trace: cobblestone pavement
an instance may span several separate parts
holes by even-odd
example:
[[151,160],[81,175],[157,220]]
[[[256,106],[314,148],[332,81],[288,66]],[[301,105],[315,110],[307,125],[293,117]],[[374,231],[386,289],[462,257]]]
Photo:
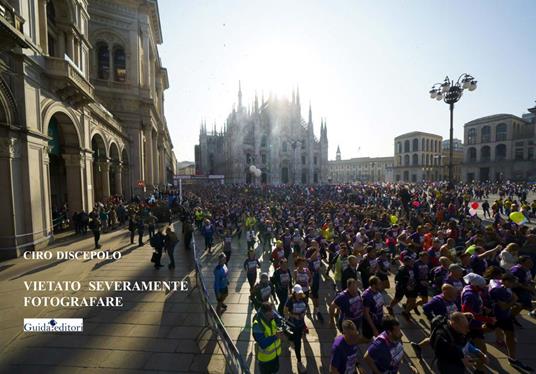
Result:
[[[124,293],[124,308],[22,308],[22,297],[37,294],[25,290],[23,281],[40,280],[78,280],[83,282],[89,280],[180,280],[189,277],[193,280],[191,254],[184,251],[181,243],[175,254],[177,266],[173,272],[166,267],[156,271],[149,261],[153,250],[147,244],[142,247],[130,244],[128,231],[123,229],[102,235],[103,249],[122,252],[122,258],[112,262],[95,260],[87,261],[37,261],[14,259],[0,264],[0,350],[0,373],[85,373],[206,372],[223,373],[225,361],[212,334],[205,327],[205,320],[198,290],[194,289],[189,296],[187,292],[172,292]],[[24,317],[61,318],[71,317],[84,318],[84,333],[22,333]],[[52,246],[49,250],[93,250],[93,239],[89,236],[74,243],[65,242]],[[82,296],[84,292],[55,292],[54,296]],[[162,263],[167,266],[168,260],[164,254]],[[175,224],[175,230],[180,233],[180,224]],[[47,292],[41,292],[40,296],[46,296]],[[93,292],[90,296],[102,296]],[[122,295],[116,292],[112,296]]]
[[[251,332],[251,322],[255,312],[248,300],[249,294],[249,286],[242,266],[246,256],[246,243],[235,240],[233,244],[233,253],[229,264],[230,274],[229,296],[225,302],[228,306],[227,311],[223,313],[222,319],[227,329],[250,368],[252,373],[258,373],[258,367],[255,363],[255,349],[254,342]],[[320,291],[320,309],[325,318],[325,323],[321,323],[310,315],[306,315],[306,324],[310,331],[302,348],[305,354],[303,362],[308,373],[328,373],[331,344],[337,332],[328,326],[328,317],[327,306],[332,301],[334,294],[332,281],[322,276]],[[404,349],[420,373],[434,373],[438,371],[432,364],[432,351],[428,347],[423,350],[423,361],[419,362],[408,341],[418,341],[429,335],[429,324],[423,314],[420,318],[413,313],[413,318],[418,318],[413,323],[409,323],[399,314],[401,310],[395,307],[395,313],[402,326]],[[518,359],[536,369],[536,321],[523,312],[522,318],[518,318],[524,329],[518,329]],[[490,372],[495,373],[513,373],[518,372],[508,365],[506,354],[494,345],[495,339],[494,334],[488,334],[487,343],[490,359]],[[280,360],[281,373],[297,373],[298,369],[293,350],[289,342],[284,342],[282,356]],[[209,288],[213,283],[212,270],[217,261],[217,251],[210,258],[211,265],[206,267],[203,272]],[[269,271],[270,265],[270,257],[266,255],[260,258],[262,271]],[[386,303],[390,301],[394,294],[394,279],[390,277],[391,287],[387,293]],[[402,367],[400,373],[410,373],[409,367]],[[360,345],[361,353],[365,352],[368,345]],[[211,300],[215,306],[216,301],[212,293]],[[261,254],[260,248],[256,248],[257,254]]]

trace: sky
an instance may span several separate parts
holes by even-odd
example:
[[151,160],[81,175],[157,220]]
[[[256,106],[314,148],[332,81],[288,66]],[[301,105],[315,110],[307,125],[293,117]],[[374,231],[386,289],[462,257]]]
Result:
[[322,0],[263,1],[251,0],[158,0],[164,42],[158,48],[163,65],[168,69],[170,87],[165,93],[165,113],[177,160],[194,160],[194,146],[198,143],[200,122],[205,119],[210,130],[215,122],[219,130],[237,101],[238,82],[241,81],[244,105],[252,103],[255,95],[291,97],[293,88],[299,86],[303,118],[307,119],[309,102],[311,103],[315,133],[319,135],[321,117],[327,120],[330,161],[335,158],[336,148],[340,146],[342,158],[392,156],[394,152],[394,137],[410,131],[426,131],[449,138],[449,105],[431,99],[428,92],[434,83],[443,81],[446,75],[456,80],[463,72],[473,75],[479,83],[474,92],[466,92],[454,108],[454,137],[463,139],[463,124],[477,118],[498,113],[508,113],[520,116],[536,103],[536,1],[528,0],[454,0],[448,1]]

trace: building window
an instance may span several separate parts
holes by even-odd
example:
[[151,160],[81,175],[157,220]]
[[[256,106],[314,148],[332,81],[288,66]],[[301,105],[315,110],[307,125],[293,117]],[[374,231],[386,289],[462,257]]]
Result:
[[103,43],[99,43],[97,46],[98,78],[100,79],[109,80],[110,64],[110,59],[109,50],[107,45]]
[[412,161],[412,165],[418,165],[418,156],[417,154],[413,154]]
[[468,134],[467,143],[470,144],[476,144],[476,129],[474,128],[472,128],[468,130]]
[[402,156],[398,156],[398,165],[396,166],[402,166]]
[[404,152],[410,152],[410,141],[408,140],[407,139],[404,143]]
[[263,135],[261,139],[261,147],[266,147],[267,145],[267,136],[265,135]]
[[301,158],[302,162],[302,165],[305,165],[306,163],[306,158],[303,154]]
[[426,152],[429,152],[430,150],[430,139],[426,139]]
[[265,164],[266,164],[266,154],[262,154],[261,157],[262,163]]
[[318,162],[318,159],[316,155],[314,157],[314,165],[316,166]]
[[468,162],[476,162],[477,158],[477,152],[476,148],[472,147],[468,149]]
[[410,159],[409,155],[405,155],[404,158],[404,164],[405,166],[409,166],[410,164]]
[[515,160],[523,160],[524,156],[524,149],[522,148],[516,148],[515,151]]
[[283,152],[287,152],[288,150],[288,146],[287,142],[283,142],[282,145],[282,150]]
[[498,161],[507,159],[506,158],[506,145],[504,144],[500,144],[496,146],[495,157],[495,159]]
[[401,142],[397,142],[397,151],[398,153],[402,153],[402,146]]
[[126,57],[125,52],[123,47],[117,46],[114,49],[113,62],[114,60],[114,80],[120,82],[126,82]]
[[528,149],[528,160],[533,160],[534,158],[534,149],[535,148],[531,147],[529,148]]
[[246,156],[246,162],[248,165],[251,164],[252,160],[251,154],[249,153],[247,153]]
[[497,125],[496,130],[496,141],[505,141],[507,138],[507,126],[505,123],[501,123]]
[[482,143],[486,143],[491,142],[491,130],[490,126],[484,126],[481,130],[481,141]]
[[412,151],[414,152],[418,152],[418,139],[414,139],[413,142],[413,147]]
[[483,146],[481,150],[481,161],[489,161],[491,157],[490,151],[490,147],[488,146]]

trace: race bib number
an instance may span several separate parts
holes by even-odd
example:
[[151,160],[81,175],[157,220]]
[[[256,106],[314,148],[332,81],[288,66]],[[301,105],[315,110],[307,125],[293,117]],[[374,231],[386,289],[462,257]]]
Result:
[[280,281],[283,286],[288,286],[288,285],[290,281],[290,277],[288,273],[283,273],[281,274],[280,275]]

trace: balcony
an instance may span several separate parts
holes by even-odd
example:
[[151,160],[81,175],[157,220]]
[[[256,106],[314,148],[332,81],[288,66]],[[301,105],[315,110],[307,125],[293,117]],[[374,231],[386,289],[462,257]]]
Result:
[[18,15],[14,8],[5,0],[0,0],[0,52],[3,51],[10,50],[18,46],[22,48],[26,48],[30,47],[24,36],[23,29],[24,19]]
[[94,88],[86,79],[83,74],[66,55],[65,58],[45,57],[46,65],[46,74],[51,80],[51,85],[54,92],[64,101],[75,107],[88,104],[94,102]]

